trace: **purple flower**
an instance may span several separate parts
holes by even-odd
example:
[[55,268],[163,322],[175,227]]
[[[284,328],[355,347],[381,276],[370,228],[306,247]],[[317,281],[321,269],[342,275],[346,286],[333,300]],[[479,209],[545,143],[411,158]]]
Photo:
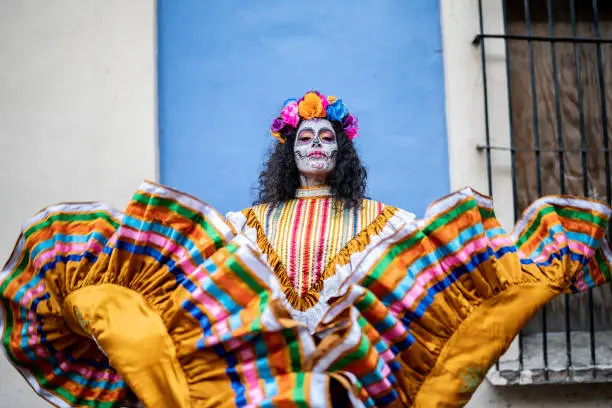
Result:
[[286,125],[286,123],[280,118],[276,118],[272,123],[270,130],[275,133],[280,132]]

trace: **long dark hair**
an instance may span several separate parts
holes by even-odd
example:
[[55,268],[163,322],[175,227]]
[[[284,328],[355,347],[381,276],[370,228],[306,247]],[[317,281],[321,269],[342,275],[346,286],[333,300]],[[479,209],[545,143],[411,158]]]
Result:
[[[294,198],[296,190],[300,185],[299,174],[294,155],[294,143],[297,133],[297,128],[289,132],[284,133],[285,143],[276,142],[272,148],[264,167],[259,176],[258,183],[258,196],[254,204],[270,203],[274,204]],[[341,124],[335,121],[331,121],[335,131],[338,145],[338,153],[335,169],[331,172],[328,182],[333,196],[345,206],[350,208],[359,207],[365,195],[366,188],[367,172],[361,162],[353,144],[346,135]]]

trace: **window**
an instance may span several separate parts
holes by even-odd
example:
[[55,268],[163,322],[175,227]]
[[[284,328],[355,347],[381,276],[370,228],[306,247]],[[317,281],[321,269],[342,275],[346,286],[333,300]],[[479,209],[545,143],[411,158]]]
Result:
[[[489,194],[495,196],[495,188],[510,189],[514,220],[534,199],[547,194],[573,194],[612,203],[612,158],[610,150],[612,111],[612,2],[605,0],[485,0],[499,2],[504,34],[493,33],[485,31],[483,0],[478,0],[480,32],[472,42],[480,52],[484,105],[485,137],[477,147],[485,157]],[[490,372],[489,379],[496,384],[544,383],[606,381],[612,377],[612,301],[612,288],[607,285],[584,294],[561,296],[551,302],[531,321],[515,341],[512,355],[503,357]],[[486,47],[500,47],[504,47],[509,137],[507,143],[499,143],[502,138],[492,135],[492,114],[490,102],[492,88],[488,83],[488,65],[492,61]],[[496,177],[507,179],[505,183]]]

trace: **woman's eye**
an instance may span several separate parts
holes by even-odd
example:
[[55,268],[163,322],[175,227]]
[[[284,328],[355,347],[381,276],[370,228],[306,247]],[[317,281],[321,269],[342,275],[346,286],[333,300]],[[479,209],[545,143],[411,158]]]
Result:
[[311,140],[313,136],[312,132],[308,130],[305,130],[298,135],[298,141],[304,142],[307,141]]
[[321,140],[322,140],[325,142],[333,142],[335,137],[334,138],[334,134],[332,132],[325,130],[327,131],[323,131],[320,135]]

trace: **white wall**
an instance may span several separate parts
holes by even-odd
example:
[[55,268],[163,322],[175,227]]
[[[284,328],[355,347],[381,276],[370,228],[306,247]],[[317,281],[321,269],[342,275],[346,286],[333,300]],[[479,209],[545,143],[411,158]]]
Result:
[[[19,233],[20,224],[44,206],[64,201],[106,201],[121,209],[144,178],[156,180],[157,157],[155,0],[0,0],[0,264],[6,260]],[[43,407],[49,406],[40,400],[0,353],[0,407]]]
[[[479,21],[478,0],[441,0],[441,18],[445,73],[446,113],[449,149],[449,165],[451,189],[455,190],[468,185],[488,195],[486,154],[475,149],[478,144],[485,144],[485,124],[481,48],[472,45],[472,41],[479,32]],[[493,386],[486,378],[466,407],[473,408],[487,407],[540,408],[554,407],[577,408],[612,407],[612,388],[607,384],[589,384],[554,386],[523,386],[507,387]],[[487,84],[491,145],[510,146],[505,46],[503,40],[485,40]],[[513,226],[513,209],[510,156],[508,152],[492,152],[493,195],[497,217],[508,232]],[[482,0],[484,33],[503,34],[503,18],[500,1]],[[518,354],[518,348],[515,341],[501,361],[514,362]]]
[[[441,0],[441,13],[445,76],[446,106],[450,179],[451,189],[455,190],[469,185],[484,194],[488,194],[486,153],[476,150],[477,145],[486,144],[485,129],[483,82],[481,59],[481,48],[472,45],[472,41],[479,32],[478,7],[478,0]],[[490,145],[509,146],[509,130],[508,101],[504,43],[500,40],[486,40],[487,83],[490,138]],[[509,230],[513,227],[513,208],[510,157],[508,152],[492,151],[493,196],[496,208],[496,214],[505,228]],[[503,33],[503,15],[500,1],[486,1],[482,1],[484,10],[484,31],[488,33]]]

